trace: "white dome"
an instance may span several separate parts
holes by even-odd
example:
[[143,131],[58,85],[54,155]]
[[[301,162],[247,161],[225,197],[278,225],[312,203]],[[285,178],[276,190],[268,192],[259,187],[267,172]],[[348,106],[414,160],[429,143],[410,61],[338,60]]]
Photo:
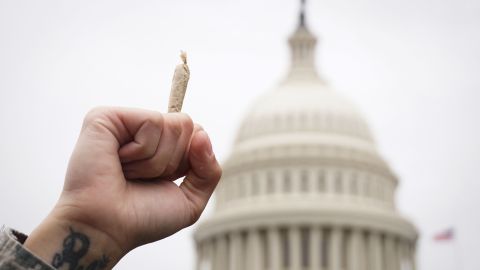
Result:
[[350,101],[326,86],[324,83],[317,79],[312,79],[307,81],[289,80],[283,83],[276,89],[268,93],[260,98],[254,103],[242,124],[237,139],[237,143],[256,137],[276,134],[277,135],[287,133],[318,133],[333,134],[373,143],[369,129],[358,109]]
[[[247,113],[241,125],[231,154],[224,164],[225,177],[238,168],[244,168],[249,164],[263,162],[297,163],[320,159],[342,166],[361,166],[376,170],[383,175],[395,186],[397,181],[386,163],[378,153],[366,122],[355,105],[335,91],[331,89],[315,75],[302,78],[290,76],[276,88],[256,100]],[[221,207],[221,200],[217,206]]]
[[367,124],[356,106],[328,86],[316,73],[313,60],[316,39],[306,28],[302,14],[299,27],[289,41],[292,52],[292,65],[287,77],[279,86],[257,99],[247,113],[240,127],[230,155],[223,165],[223,176],[216,190],[215,213],[200,225],[195,233],[198,252],[197,267],[214,270],[302,270],[365,270],[400,269],[401,265],[415,266],[414,256],[417,233],[415,227],[398,213],[395,206],[396,177],[378,153]]

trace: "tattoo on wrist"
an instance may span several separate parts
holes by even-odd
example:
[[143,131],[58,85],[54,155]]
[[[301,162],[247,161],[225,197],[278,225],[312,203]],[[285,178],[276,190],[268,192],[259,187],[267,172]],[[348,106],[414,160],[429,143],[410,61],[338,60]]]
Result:
[[89,249],[90,245],[90,241],[88,236],[82,233],[74,231],[70,226],[70,234],[64,239],[63,244],[63,249],[59,252],[54,255],[52,262],[52,267],[58,268],[68,265],[68,270],[97,270],[104,269],[108,266],[109,259],[104,255],[99,259],[95,260],[86,266],[80,265],[79,262],[87,253]]

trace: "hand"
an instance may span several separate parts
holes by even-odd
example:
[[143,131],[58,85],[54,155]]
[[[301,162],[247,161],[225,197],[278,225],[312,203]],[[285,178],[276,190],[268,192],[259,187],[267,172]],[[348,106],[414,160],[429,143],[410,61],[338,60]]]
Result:
[[[93,109],[86,117],[76,146],[70,161],[62,194],[53,210],[37,229],[27,239],[25,246],[42,258],[57,268],[66,267],[73,269],[80,265],[89,269],[103,269],[112,266],[129,251],[138,246],[162,239],[194,223],[199,217],[206,205],[221,175],[221,169],[212,151],[212,147],[207,134],[201,127],[194,125],[187,115],[179,113],[162,114],[150,111],[114,108]],[[186,176],[180,186],[176,185],[173,180]]]

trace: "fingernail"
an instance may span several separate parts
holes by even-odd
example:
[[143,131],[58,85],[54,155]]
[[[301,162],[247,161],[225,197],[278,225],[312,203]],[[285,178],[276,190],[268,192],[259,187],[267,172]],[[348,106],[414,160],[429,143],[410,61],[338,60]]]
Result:
[[212,146],[210,139],[208,135],[204,130],[200,130],[199,133],[201,133],[201,135],[205,137],[206,144],[205,147],[205,154],[209,157],[211,157],[213,155],[213,151]]

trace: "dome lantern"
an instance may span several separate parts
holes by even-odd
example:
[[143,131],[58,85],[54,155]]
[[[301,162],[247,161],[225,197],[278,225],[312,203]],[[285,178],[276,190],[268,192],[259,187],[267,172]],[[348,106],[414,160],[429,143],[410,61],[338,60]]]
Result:
[[316,37],[311,33],[306,24],[305,7],[305,0],[301,0],[301,5],[299,19],[299,23],[295,31],[289,39],[289,43],[291,55],[291,64],[288,79],[300,78],[304,79],[305,77],[318,78],[315,66],[315,49],[317,41]]

